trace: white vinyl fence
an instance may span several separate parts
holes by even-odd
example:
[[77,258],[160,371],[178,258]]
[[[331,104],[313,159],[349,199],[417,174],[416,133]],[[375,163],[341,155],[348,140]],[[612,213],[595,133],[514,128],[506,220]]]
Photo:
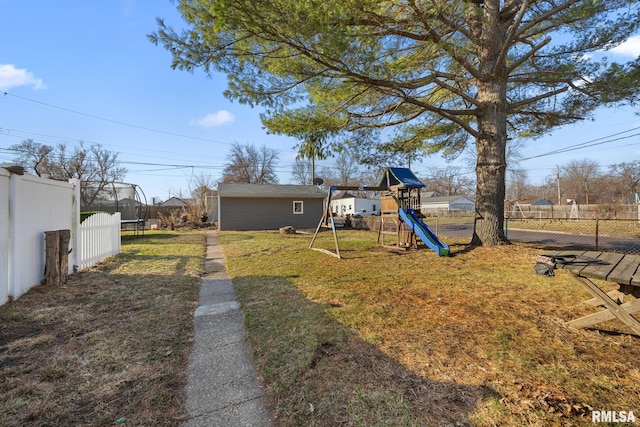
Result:
[[8,204],[9,196],[9,182],[10,173],[6,170],[0,167],[0,305],[4,304],[8,299],[9,293],[9,265],[8,267],[9,257],[8,253],[9,247],[9,208]]
[[79,268],[82,270],[93,266],[102,261],[107,257],[116,255],[120,253],[121,245],[120,235],[121,219],[121,215],[119,211],[114,214],[101,213],[93,214],[80,224],[80,259]]
[[[120,239],[119,216],[117,229],[112,223],[108,232],[106,225],[86,226],[83,230],[80,225],[80,181],[61,182],[29,175],[18,175],[0,167],[0,306],[12,298],[17,299],[31,288],[40,284],[44,276],[45,262],[45,232],[66,229],[71,230],[71,236],[69,260],[69,274],[73,273],[75,267],[81,270],[120,252]],[[103,237],[107,233],[111,233],[111,239]],[[87,255],[85,248],[90,247]]]

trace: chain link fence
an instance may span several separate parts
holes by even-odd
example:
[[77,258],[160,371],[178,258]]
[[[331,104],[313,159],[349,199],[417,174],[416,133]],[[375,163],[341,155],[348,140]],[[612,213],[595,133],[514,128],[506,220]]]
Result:
[[[640,217],[638,205],[595,205],[587,206],[567,205],[565,206],[552,206],[535,209],[527,208],[505,211],[505,232],[508,239],[514,242],[530,243],[546,248],[605,251],[633,254],[640,254]],[[471,239],[473,231],[475,213],[471,211],[440,211],[423,212],[424,216],[423,220],[438,236],[454,238]],[[380,227],[380,217],[353,218],[348,225],[353,228],[378,231]],[[385,221],[385,232],[395,229],[393,222]]]
[[[505,232],[509,241],[529,243],[551,248],[566,249],[579,249],[599,251],[608,251],[633,254],[640,254],[640,220],[636,217],[628,218],[633,211],[626,207],[615,210],[606,210],[607,218],[600,218],[594,215],[597,211],[603,214],[603,210],[594,207],[590,211],[580,210],[576,218],[570,218],[570,211],[564,211],[556,208],[554,212],[559,215],[551,216],[549,211],[523,211],[524,215],[520,212],[515,216],[507,212],[505,218]],[[438,234],[451,237],[470,238],[473,232],[474,213],[470,212],[445,212],[427,214],[423,221]]]
[[550,218],[541,218],[533,220],[505,218],[505,231],[509,240],[539,244],[545,244],[553,247],[602,251],[609,251],[633,254],[640,254],[640,222],[636,220],[614,219],[585,219],[565,220]]

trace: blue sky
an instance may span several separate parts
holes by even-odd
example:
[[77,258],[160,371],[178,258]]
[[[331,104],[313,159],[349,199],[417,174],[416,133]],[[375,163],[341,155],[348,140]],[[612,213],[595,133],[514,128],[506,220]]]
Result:
[[[220,178],[228,149],[234,142],[276,148],[281,152],[278,170],[281,183],[288,183],[295,156],[295,139],[267,134],[259,120],[261,110],[231,102],[222,96],[227,80],[222,74],[211,79],[199,71],[192,73],[171,70],[169,52],[148,42],[147,35],[156,29],[156,16],[177,28],[182,28],[182,20],[170,0],[106,0],[98,1],[0,0],[2,23],[0,29],[0,83],[0,99],[0,163],[10,161],[12,156],[1,150],[30,138],[37,142],[53,145],[63,142],[70,146],[83,142],[98,143],[119,154],[119,159],[128,170],[125,181],[140,185],[149,200],[153,197],[165,199],[187,189],[192,176],[202,174]],[[528,143],[520,154],[526,158],[626,131],[618,138],[640,133],[639,108],[627,108],[599,111],[595,121],[559,129],[547,137]],[[640,159],[640,135],[579,150],[523,161],[517,167],[527,170],[531,184],[539,184],[559,166],[573,159],[596,159],[604,169],[611,164]],[[626,61],[640,55],[640,37],[630,40],[608,58]],[[432,167],[446,167],[446,163],[437,155],[411,167],[419,176]],[[455,164],[468,167],[462,158]],[[321,161],[321,165],[330,165],[330,161]]]

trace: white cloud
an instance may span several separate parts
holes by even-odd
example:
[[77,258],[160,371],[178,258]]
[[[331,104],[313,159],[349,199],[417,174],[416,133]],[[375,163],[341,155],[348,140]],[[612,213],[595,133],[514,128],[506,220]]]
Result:
[[190,124],[201,126],[207,128],[211,127],[220,126],[224,124],[229,123],[235,120],[235,117],[229,112],[225,110],[221,110],[209,114],[203,118],[199,119],[192,119]]
[[640,35],[636,36],[633,36],[618,46],[609,51],[620,55],[636,57],[640,56]]
[[14,87],[25,86],[32,86],[34,90],[46,89],[46,86],[40,78],[36,78],[33,74],[25,69],[19,69],[11,64],[0,64],[0,90],[7,90]]

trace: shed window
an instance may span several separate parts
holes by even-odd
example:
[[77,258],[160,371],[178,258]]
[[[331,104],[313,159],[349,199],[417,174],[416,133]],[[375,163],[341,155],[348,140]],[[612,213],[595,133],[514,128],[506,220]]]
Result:
[[293,201],[293,214],[303,214],[303,201]]

